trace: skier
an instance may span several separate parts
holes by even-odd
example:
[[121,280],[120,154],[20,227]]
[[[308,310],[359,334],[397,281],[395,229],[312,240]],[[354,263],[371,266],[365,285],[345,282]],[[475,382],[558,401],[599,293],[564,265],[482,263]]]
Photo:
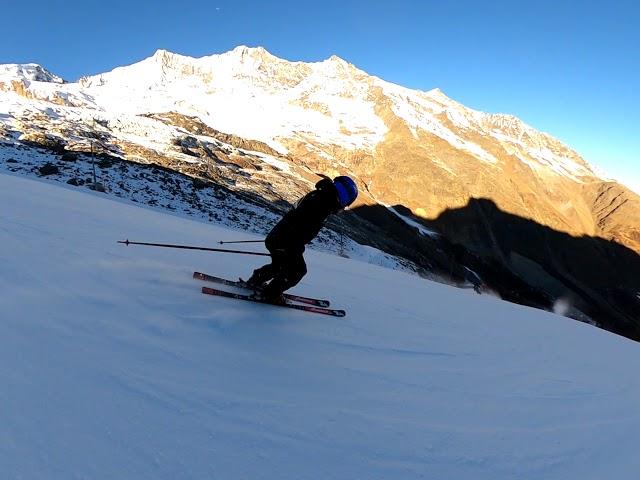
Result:
[[483,280],[478,276],[479,275],[467,267],[463,266],[465,273],[465,278],[467,282],[471,283],[474,290],[477,294],[482,294],[483,284]]
[[358,190],[354,181],[349,176],[338,176],[332,180],[325,177],[316,184],[314,190],[304,196],[293,209],[286,213],[265,238],[265,245],[271,254],[272,262],[255,270],[246,283],[257,292],[256,297],[274,303],[284,303],[283,292],[298,284],[307,272],[303,254],[306,245],[316,237],[329,215],[337,213],[352,204],[358,196]]

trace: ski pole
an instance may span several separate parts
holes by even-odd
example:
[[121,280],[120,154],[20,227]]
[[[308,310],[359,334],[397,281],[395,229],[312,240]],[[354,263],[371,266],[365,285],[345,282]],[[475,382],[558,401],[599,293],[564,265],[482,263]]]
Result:
[[233,250],[212,248],[206,247],[190,246],[186,245],[166,244],[155,243],[141,242],[129,241],[128,239],[124,241],[116,241],[119,243],[127,245],[137,245],[150,246],[170,248],[207,251],[231,253],[252,255],[265,256],[271,256],[267,253]]
[[245,240],[243,241],[220,241],[217,243],[222,244],[227,244],[246,243],[262,243],[265,241],[263,240]]

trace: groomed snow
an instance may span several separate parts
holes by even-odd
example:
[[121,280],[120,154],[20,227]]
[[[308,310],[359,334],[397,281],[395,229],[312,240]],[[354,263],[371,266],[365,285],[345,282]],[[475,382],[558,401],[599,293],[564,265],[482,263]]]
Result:
[[348,259],[310,251],[307,255],[310,273],[294,291],[330,298],[335,306],[348,309],[348,317],[341,319],[204,296],[190,274],[195,269],[236,278],[262,263],[260,258],[117,245],[119,239],[214,245],[216,241],[251,236],[52,184],[0,174],[0,421],[0,462],[3,478],[16,479],[241,479],[582,479],[635,479],[640,468],[639,344],[578,322]]

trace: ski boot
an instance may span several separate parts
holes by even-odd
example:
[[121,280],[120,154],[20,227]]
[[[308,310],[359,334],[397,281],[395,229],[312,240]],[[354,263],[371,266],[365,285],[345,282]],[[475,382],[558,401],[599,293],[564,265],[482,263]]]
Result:
[[287,303],[286,299],[283,294],[283,292],[278,289],[276,285],[274,285],[270,282],[260,288],[255,290],[254,297],[261,301],[277,305],[282,305]]
[[283,294],[269,295],[265,295],[264,291],[255,291],[251,296],[251,298],[255,299],[262,302],[271,304],[276,305],[283,305],[287,303],[287,301]]

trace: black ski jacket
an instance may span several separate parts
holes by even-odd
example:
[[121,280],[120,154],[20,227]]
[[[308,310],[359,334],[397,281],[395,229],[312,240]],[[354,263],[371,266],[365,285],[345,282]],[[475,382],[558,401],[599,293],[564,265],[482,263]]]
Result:
[[294,253],[302,253],[305,249],[305,245],[311,242],[317,235],[330,214],[337,213],[340,209],[337,191],[332,181],[328,179],[322,179],[316,185],[314,190],[303,197],[293,209],[286,213],[266,237],[265,245],[269,251],[282,250]]

